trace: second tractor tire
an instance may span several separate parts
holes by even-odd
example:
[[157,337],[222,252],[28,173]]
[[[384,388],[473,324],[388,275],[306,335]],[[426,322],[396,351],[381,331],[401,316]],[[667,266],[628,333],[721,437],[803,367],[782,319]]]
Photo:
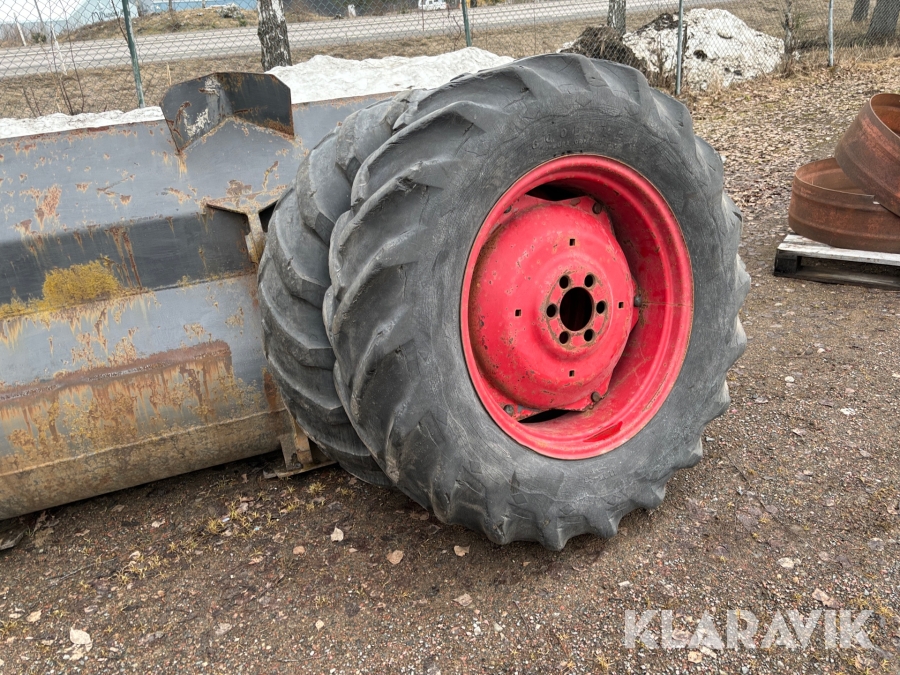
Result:
[[390,137],[395,120],[406,110],[404,96],[375,104],[352,114],[333,132],[320,141],[301,162],[295,182],[279,201],[270,221],[266,247],[259,268],[259,296],[267,361],[289,411],[300,426],[324,453],[353,475],[369,483],[386,486],[390,483],[350,424],[335,391],[332,375],[334,356],[322,323],[322,301],[330,282],[327,265],[328,250],[334,222],[350,205],[351,184],[363,160]]

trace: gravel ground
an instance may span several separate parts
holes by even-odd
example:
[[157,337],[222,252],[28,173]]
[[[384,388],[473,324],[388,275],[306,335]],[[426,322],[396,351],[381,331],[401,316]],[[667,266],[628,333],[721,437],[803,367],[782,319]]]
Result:
[[[697,129],[726,156],[729,189],[745,211],[744,257],[754,280],[743,313],[750,348],[729,375],[734,402],[727,414],[707,427],[704,461],[672,478],[662,507],[629,515],[612,541],[580,536],[557,554],[527,543],[500,547],[458,527],[448,527],[398,493],[365,485],[334,468],[283,480],[265,480],[262,470],[271,457],[219,467],[52,510],[42,515],[25,541],[0,556],[0,672],[283,673],[865,673],[898,672],[900,645],[900,512],[898,475],[900,299],[895,293],[774,278],[770,273],[776,245],[784,235],[791,175],[799,163],[829,155],[841,131],[871,92],[900,89],[900,57],[749,84],[693,100]],[[872,612],[863,627],[873,647],[830,648],[820,619],[805,649],[784,646],[799,639],[791,621],[822,611]],[[741,609],[758,617],[757,648],[716,649],[712,626],[726,643],[728,611]],[[627,644],[626,613],[659,610],[633,648]],[[659,649],[661,616],[674,622],[674,639],[695,638],[685,649]],[[786,623],[772,647],[763,648],[764,636],[782,617]],[[705,611],[713,621],[698,632]]]

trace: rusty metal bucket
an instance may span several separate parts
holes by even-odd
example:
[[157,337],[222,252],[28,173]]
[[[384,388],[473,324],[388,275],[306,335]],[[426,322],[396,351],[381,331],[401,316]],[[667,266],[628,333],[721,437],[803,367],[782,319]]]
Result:
[[894,253],[900,253],[900,219],[877,202],[874,197],[858,187],[842,170],[833,157],[801,166],[795,173],[788,215],[789,225],[796,233],[813,240],[839,248]]
[[273,205],[294,176],[302,154],[350,113],[384,96],[292,105],[288,88],[271,75],[220,73],[177,85],[167,92],[162,106],[165,120],[0,140],[0,188],[3,204],[0,232],[0,520],[193,470],[277,449],[283,443],[301,442],[266,371],[256,293],[256,265]]
[[862,108],[837,145],[835,155],[837,162],[846,174],[854,183],[873,195],[887,209],[900,217],[900,94],[879,94],[872,97]]

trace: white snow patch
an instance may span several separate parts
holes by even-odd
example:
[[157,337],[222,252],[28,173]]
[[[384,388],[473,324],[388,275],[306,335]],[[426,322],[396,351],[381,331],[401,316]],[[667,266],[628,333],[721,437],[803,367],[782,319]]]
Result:
[[474,47],[470,47],[437,56],[403,57],[392,56],[380,59],[369,59],[358,61],[318,55],[303,63],[286,67],[276,67],[270,71],[291,88],[292,103],[297,103],[399,91],[416,88],[425,89],[441,86],[455,77],[467,73],[472,73],[511,62],[513,58],[501,56]]
[[[440,86],[460,75],[479,71],[511,62],[512,58],[498,55],[476,48],[467,48],[431,57],[391,57],[358,61],[319,55],[303,63],[287,67],[277,67],[269,71],[290,87],[292,104],[392,92],[415,88],[432,88]],[[162,120],[164,115],[159,107],[153,106],[127,112],[111,111],[100,113],[85,113],[73,116],[59,113],[36,118],[15,119],[11,118],[0,118],[0,139],[77,129],[102,127],[112,125]]]
[[72,116],[62,113],[57,113],[40,117],[19,119],[9,118],[0,118],[0,138],[7,138],[78,129],[103,127],[113,125],[160,120],[164,119],[161,108],[157,106],[152,106],[125,112],[116,110],[99,113],[84,113]]
[[[782,40],[752,29],[736,16],[722,9],[695,9],[687,12],[684,17],[687,30],[687,42],[683,67],[683,78],[693,89],[705,90],[714,82],[726,87],[735,82],[751,79],[771,72],[778,66],[784,51],[784,44]],[[659,31],[651,27],[624,36],[623,40],[638,56],[646,61],[651,71],[656,72],[661,59],[664,70],[675,73],[678,29],[674,26]]]

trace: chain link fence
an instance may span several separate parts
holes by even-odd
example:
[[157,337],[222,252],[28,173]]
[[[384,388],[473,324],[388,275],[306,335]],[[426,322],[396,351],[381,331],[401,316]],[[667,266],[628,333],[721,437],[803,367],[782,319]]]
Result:
[[[634,57],[655,84],[673,89],[679,84],[677,52],[683,53],[683,87],[696,88],[723,85],[806,60],[825,66],[833,49],[838,60],[849,50],[861,50],[872,44],[894,44],[900,0],[757,0],[683,1],[684,22],[678,23],[679,3],[667,0],[468,0],[468,6],[457,0],[283,0],[293,61],[298,62],[319,54],[358,59],[371,57],[433,55],[473,45],[496,53],[516,57],[565,49],[627,62]],[[170,84],[217,70],[261,71],[256,0],[242,0],[224,5],[208,0],[0,0],[0,117],[28,117],[60,112],[70,114],[156,105]],[[133,48],[129,49],[129,23]]]

